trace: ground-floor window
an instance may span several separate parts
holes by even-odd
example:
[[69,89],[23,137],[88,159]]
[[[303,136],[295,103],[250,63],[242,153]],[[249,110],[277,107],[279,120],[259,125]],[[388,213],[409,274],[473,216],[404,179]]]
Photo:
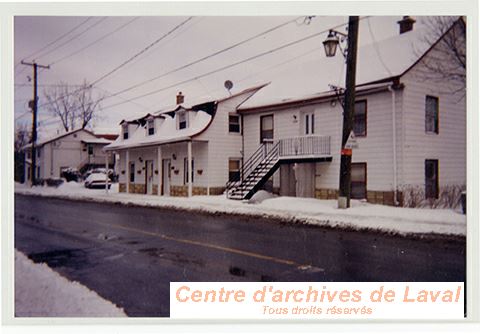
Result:
[[438,174],[438,160],[428,159],[425,162],[425,199],[438,199],[439,188],[438,183],[439,185]]
[[367,163],[351,163],[351,199],[362,199],[366,198],[367,186]]
[[[184,185],[187,185],[188,183],[188,158],[184,158]],[[194,160],[192,157],[192,164],[191,179],[192,184],[194,181]]]
[[129,173],[129,181],[130,183],[134,183],[135,181],[135,164],[134,162],[130,162]]
[[229,160],[229,181],[234,181],[232,182],[239,181],[240,181],[241,173],[241,161],[240,159],[232,158],[230,159]]

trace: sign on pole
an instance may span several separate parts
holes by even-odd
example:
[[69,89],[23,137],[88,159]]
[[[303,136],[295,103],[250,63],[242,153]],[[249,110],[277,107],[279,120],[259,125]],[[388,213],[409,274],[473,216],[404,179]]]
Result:
[[353,131],[351,131],[348,139],[344,147],[346,149],[357,149],[358,147],[358,143],[356,139]]

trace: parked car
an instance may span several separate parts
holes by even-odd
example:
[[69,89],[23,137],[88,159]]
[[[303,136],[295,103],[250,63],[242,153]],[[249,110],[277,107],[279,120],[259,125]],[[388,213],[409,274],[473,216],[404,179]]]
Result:
[[72,167],[70,167],[63,169],[61,172],[61,177],[66,179],[67,182],[73,181],[78,182],[79,178],[80,180],[81,175],[77,169]]
[[[105,188],[106,182],[106,177],[105,173],[91,173],[86,179],[84,185],[87,188]],[[108,178],[108,187],[110,190],[111,184],[112,182],[110,178]]]

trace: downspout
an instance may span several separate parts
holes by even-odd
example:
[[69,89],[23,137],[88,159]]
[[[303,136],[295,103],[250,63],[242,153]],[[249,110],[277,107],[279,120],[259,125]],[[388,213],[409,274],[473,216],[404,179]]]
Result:
[[393,151],[392,149],[393,157],[393,187],[394,205],[398,207],[397,192],[398,183],[397,178],[397,158],[396,135],[396,119],[395,96],[395,89],[393,88],[393,84],[389,86],[388,85],[388,89],[391,93],[392,101],[391,111],[392,109],[392,133]]

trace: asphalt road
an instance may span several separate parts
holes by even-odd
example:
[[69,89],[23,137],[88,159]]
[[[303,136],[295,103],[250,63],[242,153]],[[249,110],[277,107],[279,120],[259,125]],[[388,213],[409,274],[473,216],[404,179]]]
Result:
[[169,281],[464,281],[466,261],[465,241],[442,238],[408,238],[391,236],[372,232],[344,231],[326,228],[288,224],[245,216],[211,215],[182,211],[84,202],[15,195],[15,247],[36,262],[44,262],[67,278],[78,281],[124,309],[128,316],[169,316]]

